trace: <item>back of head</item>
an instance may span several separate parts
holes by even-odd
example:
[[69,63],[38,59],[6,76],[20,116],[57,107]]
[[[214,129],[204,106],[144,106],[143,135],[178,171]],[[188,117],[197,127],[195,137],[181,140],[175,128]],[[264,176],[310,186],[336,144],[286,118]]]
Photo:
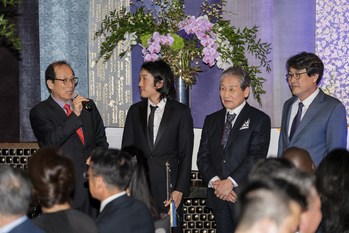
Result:
[[[278,229],[281,227],[286,218],[293,215],[294,222],[293,226],[296,229],[299,222],[299,217],[301,210],[305,208],[306,204],[306,197],[301,194],[299,190],[295,185],[291,184],[284,180],[271,178],[272,179],[258,180],[250,182],[244,189],[240,195],[239,207],[241,211],[238,211],[238,232],[244,232],[256,226],[260,222],[264,220],[268,220],[268,222]],[[294,212],[293,206],[297,207],[298,211]]]
[[249,175],[249,180],[254,181],[252,180],[268,179],[272,178],[283,179],[292,184],[298,187],[302,194],[306,195],[310,193],[311,189],[315,187],[315,179],[314,175],[309,174],[297,168],[289,161],[283,158],[266,158],[268,159],[258,161],[251,171]]
[[162,81],[163,81],[163,86],[157,90],[160,94],[160,99],[167,98],[174,98],[176,93],[174,85],[174,80],[175,78],[170,66],[164,61],[162,60],[158,60],[156,61],[152,61],[143,63],[141,68],[149,72],[154,78],[154,87],[157,82]]
[[5,216],[10,216],[17,215],[15,216],[25,215],[29,207],[30,202],[31,198],[32,187],[29,179],[25,173],[22,170],[8,166],[0,166],[0,198],[1,202],[0,207],[0,215]]
[[28,162],[28,170],[34,189],[36,197],[40,203],[41,206],[45,208],[50,208],[57,204],[62,204],[70,202],[70,196],[72,193],[74,186],[74,167],[72,161],[68,158],[64,156],[62,152],[57,148],[49,147],[39,149],[37,153],[32,156],[31,157]]
[[313,53],[302,52],[289,58],[286,63],[286,68],[288,72],[291,67],[298,70],[305,69],[309,77],[317,73],[319,76],[316,83],[317,83],[318,85],[322,78],[324,69],[324,65],[320,58],[315,54]]
[[91,154],[91,163],[90,167],[93,171],[93,176],[100,176],[103,178],[104,182],[109,189],[114,189],[116,188],[122,191],[126,190],[130,182],[133,171],[133,167],[132,156],[127,153],[117,149],[112,149],[98,148]]
[[130,196],[145,203],[150,210],[154,219],[158,219],[159,215],[156,209],[155,204],[152,199],[150,194],[149,179],[147,170],[147,163],[146,159],[141,150],[134,146],[128,146],[121,149],[128,153],[132,156],[133,172],[127,191]]
[[349,183],[349,152],[344,149],[337,149],[330,152],[320,163],[316,171],[316,184],[321,198],[323,214],[323,224],[325,232],[349,232],[349,227],[348,223],[349,215],[349,189],[348,191]]
[[295,166],[296,167],[305,172],[309,173],[313,173],[315,170],[315,165],[310,155],[307,150],[301,148],[295,147],[291,147],[287,149],[286,149],[283,154],[282,157],[292,162]]

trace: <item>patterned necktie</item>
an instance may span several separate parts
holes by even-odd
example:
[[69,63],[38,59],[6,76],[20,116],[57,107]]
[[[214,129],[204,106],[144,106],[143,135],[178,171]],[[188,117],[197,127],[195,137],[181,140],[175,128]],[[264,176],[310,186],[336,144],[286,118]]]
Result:
[[[77,133],[83,145],[84,143],[84,136],[81,126],[78,130],[77,128],[76,134]],[[63,108],[66,110],[66,113],[68,117],[72,112],[72,111],[69,104],[65,104]]]
[[154,116],[155,112],[158,107],[159,106],[154,106],[150,105],[151,112],[150,113],[148,120],[148,129],[149,137],[151,142],[152,148],[154,144]]
[[302,114],[302,109],[304,105],[302,102],[299,102],[298,110],[296,115],[293,120],[290,133],[289,139],[291,140],[297,128],[300,123]]
[[225,149],[226,144],[228,140],[230,131],[232,128],[232,122],[235,118],[236,116],[235,112],[234,114],[229,114],[231,113],[227,112],[225,125],[224,126],[223,135],[221,140],[221,144]]

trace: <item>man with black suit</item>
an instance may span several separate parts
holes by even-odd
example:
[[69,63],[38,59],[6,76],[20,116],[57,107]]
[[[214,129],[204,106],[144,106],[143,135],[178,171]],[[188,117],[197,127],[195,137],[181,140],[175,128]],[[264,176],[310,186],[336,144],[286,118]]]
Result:
[[282,156],[283,152],[288,148],[295,146],[307,150],[315,164],[317,166],[326,155],[332,150],[336,148],[346,148],[347,144],[347,129],[346,110],[343,104],[337,99],[324,93],[318,86],[322,78],[324,70],[324,65],[320,58],[313,53],[302,52],[289,58],[286,63],[287,72],[286,76],[286,80],[292,92],[293,96],[284,103],[282,115],[281,130],[279,139],[278,156]]
[[169,204],[166,193],[166,162],[168,162],[171,170],[171,181],[173,185],[171,196],[178,208],[185,195],[189,193],[191,167],[193,144],[193,122],[189,108],[173,99],[175,94],[174,83],[174,76],[169,65],[161,60],[153,62],[147,62],[143,64],[140,74],[139,87],[141,97],[145,99],[130,106],[127,116],[123,136],[122,147],[131,146],[135,146],[143,151],[147,159],[151,194],[155,200],[159,213],[167,213],[168,209],[164,206]]
[[212,209],[215,218],[217,229],[217,233],[231,233],[236,226],[234,220],[234,204],[238,199],[237,192],[240,187],[245,185],[247,181],[247,177],[252,167],[258,159],[266,158],[268,151],[270,139],[271,124],[270,117],[263,112],[251,106],[244,100],[248,98],[250,91],[250,77],[241,67],[231,67],[223,72],[220,84],[220,97],[224,108],[207,116],[203,126],[200,145],[198,153],[197,162],[199,170],[204,182],[208,185],[207,194],[207,206]]
[[31,199],[32,187],[29,177],[22,171],[18,169],[8,166],[0,166],[0,202],[1,200],[0,209],[0,233],[43,233],[45,232],[36,226],[26,217],[26,213],[29,207]]
[[[97,108],[93,101],[82,96],[74,94],[78,79],[75,75],[73,70],[67,62],[63,61],[57,61],[48,66],[45,73],[46,86],[51,94],[47,100],[43,101],[30,110],[30,120],[33,131],[38,141],[39,147],[50,146],[58,147],[74,162],[75,176],[75,186],[72,206],[94,217],[96,216],[98,209],[91,207],[88,189],[86,182],[83,175],[87,169],[86,162],[92,151],[97,147],[108,147],[103,121]],[[85,108],[88,103],[89,108]]]
[[115,149],[108,149],[98,148],[93,153],[91,157],[91,164],[88,172],[88,176],[91,195],[95,198],[101,201],[100,213],[96,221],[100,233],[155,233],[154,220],[147,206],[142,202],[130,197],[125,193],[130,181],[133,171],[134,164],[133,157],[128,153]]

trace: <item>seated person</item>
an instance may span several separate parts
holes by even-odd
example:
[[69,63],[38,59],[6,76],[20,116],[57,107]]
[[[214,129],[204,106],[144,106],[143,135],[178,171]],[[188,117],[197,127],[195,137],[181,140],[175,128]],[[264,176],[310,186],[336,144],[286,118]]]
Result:
[[249,180],[251,181],[263,179],[269,179],[273,178],[282,179],[296,186],[300,191],[307,199],[307,209],[301,213],[301,218],[299,229],[299,233],[314,233],[316,232],[322,217],[321,206],[321,201],[315,185],[315,179],[314,175],[302,171],[294,166],[290,161],[283,158],[267,158],[269,159],[262,160],[256,163],[256,164],[249,175]]
[[142,202],[131,197],[126,194],[126,190],[130,182],[133,171],[132,156],[125,152],[115,149],[108,149],[98,148],[92,153],[90,161],[90,167],[88,171],[90,192],[93,197],[101,201],[100,213],[96,220],[100,233],[155,233],[154,222],[151,213],[147,206]]
[[132,146],[128,146],[121,149],[133,156],[132,160],[133,164],[133,173],[131,178],[130,183],[127,189],[127,194],[138,200],[139,200],[146,204],[150,210],[153,218],[155,222],[155,229],[159,231],[161,230],[163,233],[170,232],[170,219],[169,215],[163,215],[165,214],[160,215],[157,210],[156,205],[150,194],[147,162],[145,157],[142,151],[136,147]]
[[308,173],[314,173],[315,171],[315,165],[310,155],[307,150],[297,147],[291,147],[287,149],[286,149],[283,154],[282,157],[292,162],[295,166],[296,167]]
[[44,233],[41,229],[36,226],[26,217],[26,213],[29,207],[31,199],[32,186],[29,179],[21,170],[8,166],[0,166],[0,224],[0,232],[9,233],[18,233],[22,232],[31,233]]
[[349,232],[349,166],[349,152],[344,149],[335,149],[328,154],[320,163],[316,171],[316,184],[321,197],[323,217],[321,228],[323,233],[340,233]]
[[238,224],[235,233],[252,233],[256,232],[263,233],[276,232],[274,233],[296,232],[300,221],[300,216],[302,211],[306,206],[306,197],[302,195],[299,189],[294,185],[282,179],[277,179],[272,178],[268,179],[253,181],[247,185],[240,195],[239,199]]
[[60,233],[64,232],[75,233],[97,233],[98,231],[96,224],[89,216],[75,209],[71,208],[71,197],[74,187],[74,166],[71,160],[67,157],[63,156],[62,152],[58,148],[48,147],[38,149],[38,152],[31,157],[28,162],[28,171],[33,184],[34,194],[40,204],[43,213],[39,216],[33,219],[34,223],[41,228],[45,230],[46,233]]

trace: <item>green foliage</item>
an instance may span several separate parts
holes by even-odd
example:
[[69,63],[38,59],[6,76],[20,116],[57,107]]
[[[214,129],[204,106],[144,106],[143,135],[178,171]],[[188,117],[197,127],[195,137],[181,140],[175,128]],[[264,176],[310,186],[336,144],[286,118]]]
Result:
[[2,0],[0,3],[0,39],[5,40],[17,50],[21,49],[20,48],[20,41],[16,33],[15,23],[11,23],[10,18],[13,17],[13,12],[7,9],[11,8],[15,8],[19,3],[19,0]]
[[[197,74],[201,71],[198,61],[203,58],[203,47],[197,37],[192,35],[183,36],[184,31],[180,29],[179,23],[191,17],[184,13],[184,0],[151,0],[151,7],[146,7],[145,3],[141,0],[137,0],[132,6],[137,8],[136,13],[131,13],[125,8],[119,11],[113,11],[106,15],[101,24],[101,28],[95,33],[95,39],[102,38],[105,40],[101,43],[99,54],[101,59],[108,60],[114,52],[115,47],[121,45],[129,50],[136,45],[147,48],[149,39],[151,39],[155,31],[162,35],[171,35],[175,42],[170,46],[161,46],[161,58],[170,64],[176,76],[182,78],[188,86],[195,84]],[[251,85],[253,96],[261,104],[261,95],[265,93],[263,89],[264,78],[260,76],[262,68],[269,72],[271,71],[270,62],[268,55],[271,51],[271,45],[258,38],[258,27],[247,28],[240,29],[230,25],[230,22],[222,19],[222,17],[226,0],[221,0],[221,2],[216,4],[209,4],[207,0],[203,0],[201,7],[201,16],[213,23],[211,32],[205,32],[210,36],[214,35],[220,61],[217,60],[215,64],[221,69],[225,69],[227,64],[239,66],[245,69],[249,74],[251,78]],[[247,57],[248,55],[256,58],[257,64],[251,65]],[[127,51],[123,51],[118,55],[121,57],[125,55]]]

